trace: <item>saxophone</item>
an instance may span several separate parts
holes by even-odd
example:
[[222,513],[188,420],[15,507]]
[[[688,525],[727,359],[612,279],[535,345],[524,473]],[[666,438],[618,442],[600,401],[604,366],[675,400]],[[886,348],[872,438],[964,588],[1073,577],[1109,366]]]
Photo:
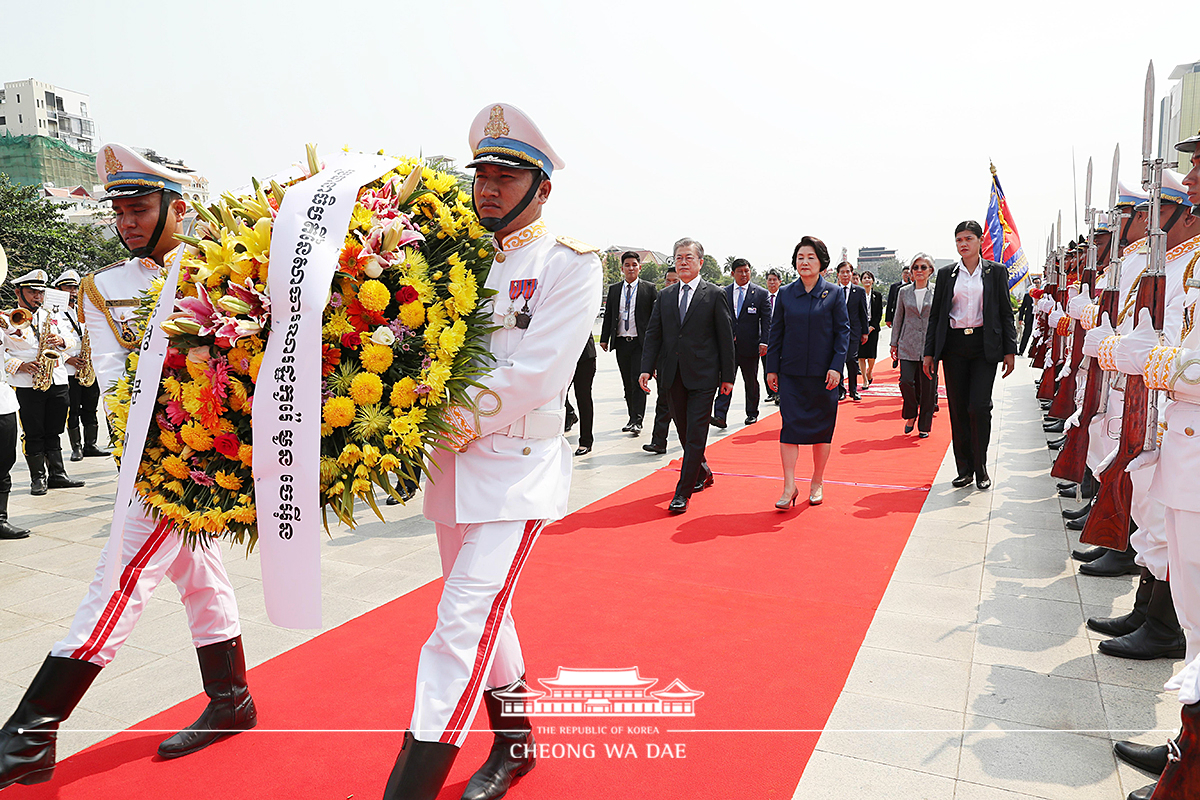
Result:
[[40,329],[39,338],[39,352],[34,362],[34,369],[32,373],[32,388],[39,391],[46,391],[51,387],[53,369],[58,365],[61,358],[61,352],[47,345],[48,336],[52,335],[51,326],[51,312],[47,309],[45,319]]
[[81,338],[81,345],[78,357],[81,363],[76,369],[76,379],[81,386],[93,386],[96,381],[96,374],[93,366],[89,331],[84,321],[80,318],[79,322],[82,331]]

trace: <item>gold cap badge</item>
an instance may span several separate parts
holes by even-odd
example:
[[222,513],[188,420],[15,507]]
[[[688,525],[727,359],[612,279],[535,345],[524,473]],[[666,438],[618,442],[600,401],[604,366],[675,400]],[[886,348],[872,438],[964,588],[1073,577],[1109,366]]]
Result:
[[503,106],[499,105],[494,105],[491,110],[489,121],[484,130],[485,136],[492,138],[498,138],[507,136],[510,130],[504,118]]
[[110,175],[124,170],[122,162],[117,157],[110,146],[105,146],[105,164],[106,170]]

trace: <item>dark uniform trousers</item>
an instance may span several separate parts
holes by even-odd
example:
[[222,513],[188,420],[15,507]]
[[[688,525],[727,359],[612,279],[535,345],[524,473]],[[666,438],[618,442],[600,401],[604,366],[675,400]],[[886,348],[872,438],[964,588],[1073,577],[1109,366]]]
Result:
[[689,389],[685,387],[681,376],[678,372],[668,392],[668,401],[672,417],[675,423],[681,445],[684,451],[676,494],[691,498],[696,484],[712,474],[706,462],[705,453],[716,388]]
[[615,355],[622,378],[625,399],[630,421],[642,425],[646,406],[646,393],[640,388],[639,379],[643,349],[643,341],[641,337],[625,337],[617,336],[615,340]]
[[[750,418],[757,417],[759,413],[760,393],[758,381],[758,368],[761,357],[756,352],[751,357],[737,357],[737,367],[741,374],[745,390],[746,417]],[[726,395],[718,394],[715,399],[713,416],[720,420],[726,420],[733,396],[733,391]]]
[[982,474],[986,472],[986,458],[990,437],[993,386],[998,364],[985,358],[982,330],[976,327],[974,335],[965,334],[959,329],[949,327],[942,355],[942,367],[944,374],[955,458],[959,475]]
[[97,381],[89,386],[84,386],[79,383],[76,376],[72,375],[68,377],[69,399],[69,412],[67,425],[75,438],[79,438],[81,424],[84,429],[98,427],[97,411],[100,395],[100,389]]
[[[583,447],[589,447],[593,446],[594,403],[592,393],[593,382],[596,371],[597,359],[593,358],[581,357],[577,363],[572,382],[575,392],[578,407],[579,429],[579,444]],[[566,405],[570,408],[569,398]]]
[[655,410],[655,417],[653,425],[651,443],[666,448],[671,420],[671,412],[667,397],[668,392],[661,384],[656,382],[657,386]]
[[0,494],[8,494],[11,489],[11,469],[15,463],[18,432],[17,419],[17,412],[5,414],[0,414]]
[[19,414],[25,440],[25,452],[26,456],[61,451],[59,436],[64,429],[68,414],[69,402],[69,391],[67,383],[53,386],[44,391],[14,386],[20,408]]

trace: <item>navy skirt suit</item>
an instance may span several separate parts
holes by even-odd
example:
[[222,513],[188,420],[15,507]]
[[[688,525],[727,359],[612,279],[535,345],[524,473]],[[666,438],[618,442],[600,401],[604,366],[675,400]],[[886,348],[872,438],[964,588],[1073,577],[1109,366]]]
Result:
[[844,367],[849,345],[850,327],[844,295],[836,285],[821,278],[809,292],[799,278],[779,290],[770,332],[766,371],[778,375],[780,413],[782,419],[781,442],[791,444],[831,443],[836,422],[838,388],[826,389],[826,374],[832,370],[840,375]]

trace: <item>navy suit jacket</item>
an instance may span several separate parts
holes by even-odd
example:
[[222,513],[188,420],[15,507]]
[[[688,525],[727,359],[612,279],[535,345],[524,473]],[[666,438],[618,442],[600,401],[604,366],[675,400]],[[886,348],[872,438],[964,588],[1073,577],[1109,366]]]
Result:
[[[861,341],[861,337],[869,332],[869,322],[870,314],[867,304],[866,292],[862,287],[851,284],[849,301],[845,303],[847,307],[850,330],[850,341],[857,346]],[[844,298],[844,288],[839,284],[835,284],[838,291]]]
[[657,369],[657,379],[661,387],[671,387],[678,373],[686,389],[715,389],[722,383],[733,383],[736,370],[732,324],[728,307],[719,287],[699,278],[683,319],[679,316],[679,295],[682,282],[666,287],[659,295],[647,324],[641,373],[653,374]]
[[803,282],[798,279],[779,290],[776,296],[776,306],[770,333],[766,369],[768,373],[824,377],[828,371],[841,372],[845,365],[850,339],[850,328],[847,309],[840,287],[820,278],[811,292],[805,292]]
[[768,344],[771,313],[767,290],[751,282],[746,287],[741,316],[735,316],[734,298],[737,284],[730,284],[723,289],[728,303],[733,326],[737,359],[741,361],[758,357],[760,344]]

